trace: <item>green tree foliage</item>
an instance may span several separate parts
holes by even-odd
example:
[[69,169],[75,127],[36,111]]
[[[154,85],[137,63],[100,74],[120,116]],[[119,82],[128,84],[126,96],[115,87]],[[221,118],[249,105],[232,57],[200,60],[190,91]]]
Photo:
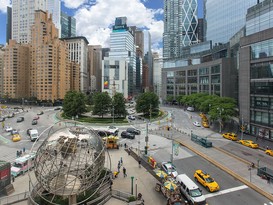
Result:
[[67,92],[64,98],[63,105],[63,110],[65,115],[70,117],[78,115],[82,115],[81,114],[86,112],[86,107],[85,103],[86,99],[84,94],[80,92],[74,91],[70,91],[68,92]]
[[114,112],[115,116],[121,117],[121,116],[125,117],[127,113],[125,104],[125,100],[123,94],[121,93],[116,93],[113,98],[112,101],[112,105],[114,108]]
[[168,95],[166,99],[167,102],[170,103],[174,100],[174,96]]
[[101,93],[96,93],[94,96],[94,102],[93,115],[98,115],[102,117],[102,119],[104,115],[110,113],[111,111],[111,105],[112,103],[111,98],[107,92],[103,92]]
[[155,93],[151,92],[146,92],[142,94],[138,97],[138,98],[136,102],[136,111],[139,113],[144,113],[145,116],[149,116],[151,111],[151,113],[158,113],[159,105],[159,99],[157,95]]

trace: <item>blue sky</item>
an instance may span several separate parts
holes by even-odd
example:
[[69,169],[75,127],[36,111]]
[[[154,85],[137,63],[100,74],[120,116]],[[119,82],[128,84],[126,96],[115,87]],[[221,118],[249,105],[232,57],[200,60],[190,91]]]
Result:
[[[75,17],[77,22],[77,35],[81,35],[86,37],[91,45],[99,44],[103,46],[108,46],[109,36],[111,29],[111,25],[114,23],[115,17],[122,16],[126,16],[128,19],[128,25],[133,25],[147,29],[150,31],[152,39],[152,47],[155,52],[162,47],[161,45],[163,28],[163,23],[162,19],[163,15],[163,0],[62,0],[62,11],[65,11],[66,13]],[[1,0],[0,11],[0,44],[5,44],[6,38],[6,6],[10,5],[10,0]],[[199,7],[198,12],[198,17],[202,16],[202,0],[198,0]]]

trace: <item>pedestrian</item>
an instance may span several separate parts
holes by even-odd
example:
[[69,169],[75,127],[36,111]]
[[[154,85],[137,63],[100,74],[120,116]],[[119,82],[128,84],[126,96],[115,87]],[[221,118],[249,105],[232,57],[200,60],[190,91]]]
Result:
[[25,153],[25,147],[23,147],[23,153]]
[[267,183],[270,184],[270,178],[268,174],[267,177]]
[[120,172],[120,167],[121,167],[119,162],[118,167],[118,172]]
[[266,150],[269,150],[269,147],[267,145]]
[[141,159],[138,160],[139,168],[141,168]]
[[127,147],[127,144],[125,142],[124,146],[126,150]]
[[22,151],[20,149],[19,154],[20,158],[22,155]]
[[110,191],[112,191],[113,180],[111,178],[110,183]]
[[119,173],[120,172],[116,171],[113,173],[114,178],[117,178]]
[[124,168],[123,166],[123,173],[124,177],[127,177],[126,170],[125,166]]
[[121,156],[120,161],[121,167],[123,164],[123,160]]
[[128,155],[131,155],[131,148],[129,148],[128,151]]
[[20,154],[18,150],[17,149],[16,156],[18,158]]

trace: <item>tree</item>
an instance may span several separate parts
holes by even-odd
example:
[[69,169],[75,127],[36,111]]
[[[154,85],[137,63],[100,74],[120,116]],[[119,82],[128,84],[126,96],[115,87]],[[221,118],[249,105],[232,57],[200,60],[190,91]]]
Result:
[[85,96],[83,93],[75,91],[70,91],[68,92],[67,92],[64,98],[63,105],[63,110],[65,115],[70,117],[78,115],[80,115],[85,112],[86,112],[85,97]]
[[111,98],[107,92],[103,92],[101,93],[96,93],[94,96],[94,102],[93,115],[98,115],[102,117],[102,119],[104,115],[110,113],[111,109],[111,102],[112,104]]
[[116,116],[120,116],[118,117],[122,116],[125,117],[127,113],[125,104],[125,100],[123,94],[121,93],[117,93],[113,96],[112,103],[112,107],[114,107],[114,115]]
[[139,114],[140,113],[142,112],[145,116],[149,116],[151,112],[152,113],[158,113],[159,105],[159,99],[157,95],[155,93],[151,92],[146,92],[142,94],[138,97],[138,98],[136,102],[136,110]]

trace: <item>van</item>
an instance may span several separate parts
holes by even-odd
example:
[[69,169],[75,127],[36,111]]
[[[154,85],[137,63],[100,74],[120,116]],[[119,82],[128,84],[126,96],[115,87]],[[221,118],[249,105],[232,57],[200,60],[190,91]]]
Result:
[[176,177],[176,181],[180,184],[181,190],[181,191],[190,203],[190,204],[195,205],[207,205],[206,199],[204,195],[202,195],[202,192],[196,184],[185,174],[181,174]]
[[30,129],[32,130],[29,130],[29,136],[31,141],[36,141],[36,140],[38,137],[38,130],[34,129]]

